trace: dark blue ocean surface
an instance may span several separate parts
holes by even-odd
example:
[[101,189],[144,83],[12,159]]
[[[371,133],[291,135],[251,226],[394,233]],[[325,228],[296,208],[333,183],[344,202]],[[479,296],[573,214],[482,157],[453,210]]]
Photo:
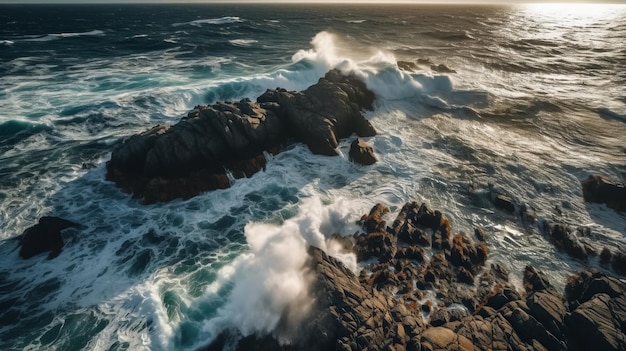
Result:
[[[626,7],[617,5],[446,6],[301,5],[1,5],[0,10],[0,330],[0,350],[187,350],[206,344],[223,328],[238,328],[243,334],[271,332],[284,308],[307,288],[301,270],[307,243],[318,245],[356,271],[355,258],[326,247],[326,238],[335,233],[354,234],[356,220],[378,201],[388,204],[395,212],[408,200],[424,200],[449,215],[455,229],[467,232],[480,225],[489,231],[490,258],[510,269],[518,283],[523,265],[534,264],[561,287],[569,273],[582,267],[556,251],[539,233],[536,226],[524,227],[516,217],[494,209],[488,198],[490,182],[535,208],[540,220],[557,218],[569,224],[590,228],[592,245],[625,250],[626,219],[604,206],[584,204],[579,182],[593,172],[623,180],[626,173],[626,70]],[[143,205],[105,180],[104,166],[117,142],[157,124],[174,124],[197,104],[256,97],[269,88],[305,89],[333,67],[359,75],[377,95],[375,110],[366,115],[380,134],[370,139],[381,161],[370,167],[355,166],[345,158],[351,139],[342,140],[340,157],[314,156],[303,145],[292,145],[269,159],[266,170],[246,179],[234,180],[231,188],[165,204]],[[59,257],[48,261],[44,254],[26,261],[18,257],[16,237],[44,215],[60,216],[84,225],[64,232],[65,247]],[[396,62],[423,59],[412,71],[400,70]],[[440,63],[457,72],[440,71]]]

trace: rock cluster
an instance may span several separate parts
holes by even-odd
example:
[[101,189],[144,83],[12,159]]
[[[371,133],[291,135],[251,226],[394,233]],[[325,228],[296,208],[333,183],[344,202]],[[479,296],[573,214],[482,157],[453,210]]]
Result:
[[[239,341],[234,348],[240,350],[402,350],[428,351],[449,350],[626,350],[626,282],[595,271],[585,271],[572,276],[562,297],[542,273],[529,266],[524,269],[524,291],[520,293],[508,282],[508,272],[496,263],[486,264],[488,249],[481,243],[474,243],[462,234],[453,235],[449,222],[439,211],[433,211],[425,205],[413,202],[405,205],[389,227],[385,220],[389,209],[379,203],[359,221],[365,231],[350,237],[334,236],[333,240],[350,241],[343,248],[354,251],[360,261],[376,261],[357,275],[348,270],[338,261],[316,248],[310,247],[307,268],[313,275],[310,292],[313,305],[309,314],[299,326],[288,329],[285,323],[280,324],[274,335],[289,335],[289,343],[279,343],[275,336],[250,336]],[[219,337],[208,349],[217,350],[225,346],[234,336],[228,332]]]
[[362,109],[372,109],[374,95],[363,82],[352,76],[346,76],[333,69],[316,84],[301,92],[289,91],[282,89],[268,90],[254,102],[245,99],[238,102],[221,102],[208,106],[198,106],[178,123],[172,126],[156,126],[145,132],[131,137],[114,149],[107,165],[107,179],[113,181],[122,189],[147,203],[192,197],[203,191],[230,187],[229,173],[236,178],[248,177],[264,168],[266,163],[264,152],[277,152],[282,144],[291,139],[305,143],[313,153],[325,155],[337,155],[338,139],[347,137],[354,133],[360,136],[372,136],[377,133],[361,112]]

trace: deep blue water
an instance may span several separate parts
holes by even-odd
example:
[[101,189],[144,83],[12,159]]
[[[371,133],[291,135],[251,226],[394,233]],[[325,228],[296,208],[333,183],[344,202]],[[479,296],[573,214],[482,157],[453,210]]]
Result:
[[[556,219],[591,228],[593,245],[624,250],[626,219],[603,206],[584,204],[579,182],[593,172],[624,180],[626,173],[626,96],[623,88],[626,84],[626,7],[617,5],[525,6],[205,5],[1,5],[0,16],[0,268],[0,350],[191,350],[210,341],[222,328],[237,328],[245,334],[270,332],[284,308],[307,288],[300,271],[306,243],[316,244],[357,270],[354,257],[342,256],[326,245],[326,237],[337,232],[348,236],[357,230],[353,222],[379,201],[397,211],[408,200],[426,201],[449,216],[456,231],[470,232],[477,225],[487,228],[492,258],[513,271],[511,279],[518,283],[523,266],[533,263],[561,287],[569,273],[583,266],[558,253],[533,227],[524,227],[517,218],[494,209],[487,199],[490,182],[536,208],[539,219]],[[210,192],[189,200],[145,206],[104,180],[104,165],[117,142],[157,124],[175,123],[196,105],[257,96],[269,88],[305,89],[332,67],[360,75],[377,95],[375,110],[366,114],[380,134],[370,139],[381,161],[372,167],[354,166],[345,157],[351,138],[340,143],[341,157],[312,156],[303,145],[292,145],[270,159],[266,170],[248,179],[236,180],[230,189]],[[59,216],[81,223],[85,227],[64,233],[66,244],[60,256],[50,262],[42,255],[27,261],[18,258],[15,238],[45,215]],[[413,73],[399,70],[397,60],[416,61],[420,57],[452,68],[458,73],[438,73],[425,64]],[[475,195],[468,196],[469,185],[474,185]]]

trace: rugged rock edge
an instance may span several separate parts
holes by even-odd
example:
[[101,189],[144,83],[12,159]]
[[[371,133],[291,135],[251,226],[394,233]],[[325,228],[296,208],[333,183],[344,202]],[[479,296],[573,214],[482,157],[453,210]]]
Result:
[[[274,335],[238,337],[236,330],[223,332],[206,350],[220,350],[229,345],[237,350],[406,350],[425,351],[448,350],[626,350],[626,281],[592,270],[580,272],[571,277],[561,296],[542,273],[529,266],[524,269],[524,291],[518,292],[508,281],[508,272],[496,263],[486,264],[488,249],[481,243],[474,243],[463,234],[452,235],[450,224],[442,213],[413,202],[404,206],[391,226],[387,226],[384,218],[389,209],[379,203],[360,221],[365,231],[350,237],[334,236],[346,249],[355,252],[360,260],[377,260],[357,276],[336,260],[315,247],[309,247],[309,257],[306,269],[314,275],[310,291],[314,304],[309,314],[297,326],[280,323]],[[290,343],[284,343],[286,334]]]
[[372,136],[377,133],[370,123],[361,113],[362,109],[371,109],[375,97],[362,81],[353,76],[346,76],[335,70],[331,70],[315,84],[301,92],[289,91],[280,88],[265,91],[254,103],[246,99],[236,102],[221,102],[208,106],[198,106],[178,123],[172,126],[156,126],[144,132],[129,138],[115,148],[107,165],[106,178],[112,181],[124,191],[142,199],[145,203],[163,202],[178,198],[190,198],[205,191],[230,187],[229,175],[235,178],[249,177],[266,166],[265,152],[276,153],[283,144],[291,140],[305,143],[313,153],[332,156],[337,154],[338,141],[355,133],[362,137]]

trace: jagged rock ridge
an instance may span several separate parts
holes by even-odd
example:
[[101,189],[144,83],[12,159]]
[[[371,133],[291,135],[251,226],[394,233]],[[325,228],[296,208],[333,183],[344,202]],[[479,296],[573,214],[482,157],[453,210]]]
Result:
[[[496,263],[486,264],[488,249],[481,243],[474,243],[463,234],[452,235],[450,223],[441,212],[432,210],[423,204],[407,203],[389,227],[384,219],[390,209],[378,203],[360,222],[365,232],[349,237],[333,236],[332,240],[340,240],[343,247],[356,253],[359,260],[378,260],[357,276],[336,260],[315,247],[309,247],[309,259],[306,269],[313,274],[310,295],[314,304],[308,316],[297,326],[289,326],[290,344],[279,343],[273,335],[245,337],[234,345],[237,350],[407,350],[413,351],[464,350],[626,350],[626,282],[597,271],[583,271],[571,277],[562,296],[542,273],[529,266],[524,269],[524,291],[518,292],[508,281],[508,272]],[[211,350],[221,349],[236,337],[236,332],[226,331],[206,349]],[[285,335],[286,323],[280,323],[275,333]]]
[[305,143],[314,154],[335,155],[339,139],[347,137],[354,133],[360,136],[372,136],[377,133],[360,111],[372,108],[374,94],[368,90],[364,83],[353,76],[346,76],[333,69],[316,84],[301,92],[289,91],[279,88],[267,91],[254,102],[245,99],[238,102],[221,102],[208,106],[198,106],[178,123],[172,126],[156,126],[143,133],[133,136],[115,148],[107,165],[107,179],[113,181],[122,189],[147,203],[192,197],[203,191],[230,187],[229,173],[236,178],[248,177],[264,168],[266,164],[264,152],[277,152],[282,144],[291,139]]

